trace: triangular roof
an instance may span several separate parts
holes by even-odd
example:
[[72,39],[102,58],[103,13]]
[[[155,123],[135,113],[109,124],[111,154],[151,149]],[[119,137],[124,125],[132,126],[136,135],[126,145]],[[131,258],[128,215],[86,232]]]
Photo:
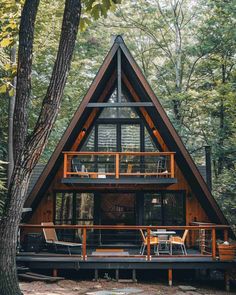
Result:
[[111,48],[92,83],[69,125],[61,139],[42,173],[28,197],[25,206],[34,208],[38,205],[39,198],[48,187],[52,178],[62,163],[63,159],[62,151],[70,150],[76,138],[86,122],[89,114],[91,114],[92,108],[87,106],[91,103],[95,103],[99,101],[105,101],[114,89],[117,77],[116,72],[117,56],[118,50],[122,55],[122,82],[129,87],[130,96],[138,98],[142,102],[150,103],[154,107],[147,107],[147,113],[153,119],[154,124],[168,148],[168,150],[176,152],[175,159],[186,179],[191,184],[191,188],[201,204],[213,222],[226,224],[227,222],[223,214],[212,195],[191,157],[177,133],[160,103],[125,44],[121,36],[117,36]]

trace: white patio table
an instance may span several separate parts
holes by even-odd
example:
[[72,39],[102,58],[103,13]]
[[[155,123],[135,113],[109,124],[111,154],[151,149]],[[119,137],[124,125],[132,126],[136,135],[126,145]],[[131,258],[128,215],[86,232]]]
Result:
[[[169,254],[171,253],[170,249],[170,245],[169,238],[170,237],[176,234],[176,232],[174,231],[163,231],[160,230],[156,231],[151,231],[151,236],[159,237],[159,242],[156,250],[155,252],[158,256],[161,253],[165,254]],[[161,240],[160,237],[162,236],[168,236],[168,238],[166,239]]]

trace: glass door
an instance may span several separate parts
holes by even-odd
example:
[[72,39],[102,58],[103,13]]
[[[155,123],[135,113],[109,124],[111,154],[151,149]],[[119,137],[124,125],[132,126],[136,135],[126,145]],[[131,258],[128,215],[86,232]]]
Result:
[[[119,226],[126,225],[135,225],[136,221],[135,206],[135,193],[102,193],[100,201],[100,215],[101,213],[100,221],[101,225],[115,225]],[[133,232],[126,230],[101,230],[101,238],[102,244],[123,244],[132,243],[133,239]]]

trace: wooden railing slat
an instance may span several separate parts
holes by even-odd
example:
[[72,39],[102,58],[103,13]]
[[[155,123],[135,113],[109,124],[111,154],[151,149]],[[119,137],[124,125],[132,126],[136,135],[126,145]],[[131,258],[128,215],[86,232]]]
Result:
[[216,229],[214,228],[212,228],[212,257],[214,261],[216,258]]

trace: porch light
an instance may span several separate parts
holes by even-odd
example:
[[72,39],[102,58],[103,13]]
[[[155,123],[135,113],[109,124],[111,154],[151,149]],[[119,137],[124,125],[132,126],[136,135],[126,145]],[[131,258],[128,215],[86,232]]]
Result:
[[82,128],[82,135],[84,136],[87,130],[86,128]]
[[154,126],[152,129],[154,135],[157,136],[158,134],[158,132]]
[[152,198],[152,199],[151,203],[154,204],[158,204],[158,199],[156,198]]

